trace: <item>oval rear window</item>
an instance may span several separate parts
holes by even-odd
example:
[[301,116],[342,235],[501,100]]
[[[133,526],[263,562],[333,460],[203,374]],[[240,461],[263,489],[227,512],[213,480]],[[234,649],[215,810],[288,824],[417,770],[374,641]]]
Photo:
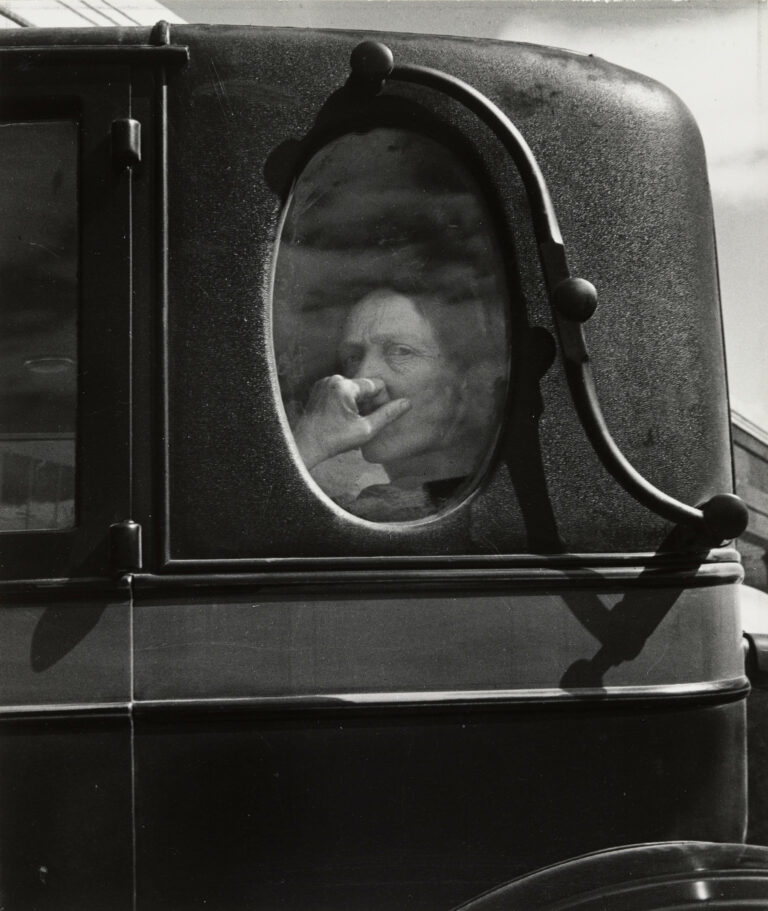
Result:
[[275,263],[273,291],[273,336],[275,360],[285,413],[300,458],[324,493],[347,512],[374,522],[409,522],[432,516],[463,500],[479,483],[498,437],[507,390],[509,369],[506,278],[501,249],[480,184],[464,163],[437,141],[412,131],[377,127],[363,134],[347,134],[328,143],[310,159],[295,183],[284,214]]

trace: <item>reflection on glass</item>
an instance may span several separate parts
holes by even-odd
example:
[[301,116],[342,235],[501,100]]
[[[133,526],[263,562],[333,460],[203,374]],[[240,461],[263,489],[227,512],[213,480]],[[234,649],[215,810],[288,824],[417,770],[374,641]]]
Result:
[[477,481],[499,431],[508,373],[504,271],[484,200],[473,177],[451,152],[433,140],[408,131],[380,128],[332,141],[311,159],[296,182],[284,221],[275,265],[273,307],[275,356],[283,401],[298,451],[320,488],[349,512],[373,521],[409,521],[432,515],[466,494]]
[[3,217],[0,223],[0,531],[70,528],[74,523],[76,381],[77,373],[78,220],[77,199],[77,125],[70,121],[0,123],[0,197],[3,201]]

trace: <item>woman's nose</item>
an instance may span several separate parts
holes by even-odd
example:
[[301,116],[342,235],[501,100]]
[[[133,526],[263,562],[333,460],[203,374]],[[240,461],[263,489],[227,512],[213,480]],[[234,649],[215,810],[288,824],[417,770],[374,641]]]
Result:
[[364,415],[370,413],[390,401],[390,396],[387,385],[385,371],[386,363],[373,352],[369,352],[363,356],[355,371],[353,378],[358,379],[364,378],[373,379],[381,379],[384,383],[384,387],[374,395],[359,403],[360,413]]
[[361,358],[355,370],[353,378],[357,379],[364,378],[378,378],[386,381],[385,372],[386,365],[382,358],[374,351],[367,351]]

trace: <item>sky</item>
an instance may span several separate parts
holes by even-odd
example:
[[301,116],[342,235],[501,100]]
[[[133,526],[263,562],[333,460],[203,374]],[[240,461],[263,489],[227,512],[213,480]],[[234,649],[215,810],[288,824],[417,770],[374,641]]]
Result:
[[410,31],[497,38],[556,46],[593,54],[652,77],[669,86],[685,101],[700,125],[707,153],[715,214],[732,409],[761,430],[768,442],[768,115],[768,2],[764,0],[258,0],[163,0],[166,6],[188,22],[223,22],[241,24]]

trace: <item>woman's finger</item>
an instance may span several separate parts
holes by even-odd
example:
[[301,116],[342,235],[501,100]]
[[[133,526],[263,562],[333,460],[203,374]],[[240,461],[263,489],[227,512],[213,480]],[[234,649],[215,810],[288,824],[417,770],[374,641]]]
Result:
[[349,380],[356,388],[357,392],[355,398],[357,402],[371,397],[379,393],[385,389],[385,382],[379,378],[373,378],[363,377]]
[[411,408],[411,403],[409,399],[405,398],[401,398],[388,402],[368,415],[367,419],[371,432],[372,437],[376,435],[382,428],[391,423]]

